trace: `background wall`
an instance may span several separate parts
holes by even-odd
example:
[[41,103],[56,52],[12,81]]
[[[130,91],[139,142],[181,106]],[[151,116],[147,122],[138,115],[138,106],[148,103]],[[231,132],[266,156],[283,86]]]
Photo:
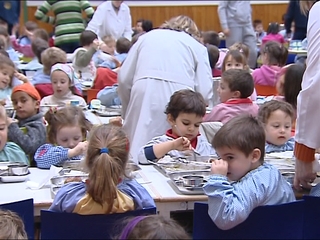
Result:
[[[201,30],[210,30],[221,31],[221,29],[217,13],[217,1],[202,1],[196,2],[200,5],[195,5],[195,1],[190,1],[190,5],[186,6],[174,4],[163,6],[164,1],[161,1],[161,4],[157,4],[153,3],[153,5],[147,4],[147,0],[143,6],[134,3],[136,2],[134,1],[127,2],[130,7],[132,18],[132,24],[135,25],[135,22],[140,18],[148,19],[153,21],[155,27],[159,26],[166,20],[178,15],[188,15],[195,21]],[[263,22],[265,30],[267,29],[269,22],[276,22],[281,23],[282,16],[286,11],[288,5],[286,1],[272,2],[266,3],[266,1],[255,1],[252,5],[252,19],[261,19]],[[28,5],[26,13],[27,15],[27,19],[37,22],[41,28],[45,28],[48,32],[52,32],[52,26],[35,19],[34,14],[38,5],[40,5],[42,1],[28,1]],[[20,19],[20,26],[23,26],[24,17],[23,10]],[[97,3],[102,1],[91,1],[92,5],[97,5]],[[188,1],[182,1],[180,2],[188,3]],[[137,3],[142,1],[136,1]]]

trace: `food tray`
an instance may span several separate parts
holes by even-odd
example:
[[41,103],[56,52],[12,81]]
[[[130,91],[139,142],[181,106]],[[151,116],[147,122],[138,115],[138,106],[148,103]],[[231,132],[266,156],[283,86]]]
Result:
[[[168,173],[168,177],[170,178],[170,185],[171,185],[181,193],[187,195],[202,195],[204,194],[203,190],[203,186],[208,180],[210,176],[210,171],[192,171],[194,172],[187,171],[181,172],[183,171],[180,172]],[[183,184],[182,177],[189,175],[199,175],[204,177],[204,181],[203,184],[198,187],[192,187],[184,186]]]

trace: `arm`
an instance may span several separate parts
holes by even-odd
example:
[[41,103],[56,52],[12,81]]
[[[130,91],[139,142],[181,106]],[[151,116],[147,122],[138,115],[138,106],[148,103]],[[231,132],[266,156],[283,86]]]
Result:
[[104,19],[105,12],[104,11],[103,7],[105,3],[103,3],[99,5],[94,13],[94,14],[90,22],[89,22],[87,27],[86,30],[90,30],[96,33],[99,38],[103,37],[104,36],[100,36],[100,28],[102,25],[103,21],[100,19]]
[[132,20],[129,7],[128,8],[128,14],[126,18],[126,25],[124,30],[123,37],[124,37],[131,41],[132,37]]
[[75,57],[75,65],[79,67],[85,67],[89,65],[90,61],[91,61],[93,56],[96,51],[96,49],[92,47],[90,47],[88,51],[82,50],[78,51]]
[[94,13],[94,10],[90,4],[88,0],[80,0],[80,4],[81,8],[85,13],[88,19],[91,19]]
[[45,143],[46,133],[45,126],[41,123],[39,122],[25,126],[26,130],[25,134],[23,130],[21,130],[17,123],[14,122],[9,125],[8,130],[8,136],[10,140],[10,141],[14,142],[20,146],[26,154],[33,154],[38,148],[40,146],[44,143]]
[[222,26],[222,30],[229,29],[228,25],[227,16],[227,12],[226,14],[228,3],[228,1],[219,1],[218,10],[218,14],[220,22],[221,28]]
[[13,35],[11,36],[10,37],[11,43],[13,48],[17,51],[23,54],[24,56],[29,57],[33,57],[34,55],[34,54],[32,50],[31,45],[20,45],[17,40],[15,36]]
[[47,16],[47,14],[51,9],[52,6],[50,2],[49,4],[49,1],[44,1],[44,3],[40,6],[38,8],[35,13],[35,18],[38,20],[40,20],[47,23],[54,24],[55,22],[55,17]]
[[291,33],[291,28],[292,22],[294,18],[294,16],[296,5],[297,4],[299,4],[295,2],[297,1],[290,0],[285,17],[285,25],[286,33],[289,34]]

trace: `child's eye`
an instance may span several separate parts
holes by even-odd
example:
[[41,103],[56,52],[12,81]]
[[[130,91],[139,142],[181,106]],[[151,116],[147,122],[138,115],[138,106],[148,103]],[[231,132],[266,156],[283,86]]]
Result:
[[81,138],[79,137],[75,137],[74,140],[77,141]]
[[3,127],[1,127],[0,130],[1,131],[5,130],[5,128]]
[[285,126],[285,128],[290,128],[292,126]]
[[279,128],[279,125],[275,125],[272,127],[276,128]]
[[228,161],[233,159],[233,157],[231,156],[227,156],[226,158]]
[[183,122],[183,124],[186,126],[190,124],[188,123]]
[[200,124],[195,124],[194,126],[197,128],[201,127],[200,126]]
[[67,139],[64,139],[60,141],[64,142],[67,142],[69,140]]

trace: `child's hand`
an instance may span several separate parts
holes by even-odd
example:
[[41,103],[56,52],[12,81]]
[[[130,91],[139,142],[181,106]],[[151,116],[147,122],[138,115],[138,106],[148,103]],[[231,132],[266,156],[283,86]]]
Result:
[[212,161],[211,168],[211,173],[214,174],[222,175],[227,176],[228,169],[228,165],[227,161],[222,160],[220,159],[221,160],[216,160]]
[[15,24],[12,28],[11,35],[17,36],[18,30],[19,32],[19,24]]
[[189,150],[190,150],[190,142],[187,138],[183,137],[180,137],[176,139],[173,142],[173,149],[176,150],[182,151]]
[[92,47],[97,50],[99,49],[100,43],[98,39],[95,39],[92,44]]
[[7,117],[7,120],[8,126],[12,123],[17,123],[18,121],[19,120]]
[[15,77],[24,83],[25,83],[29,82],[28,78],[23,74],[16,71],[14,74]]
[[120,117],[117,117],[109,119],[109,123],[114,125],[117,126],[122,127],[123,126],[122,122],[122,118]]
[[116,64],[116,68],[120,67],[121,66],[121,62],[117,60],[113,55],[112,58],[111,58],[114,63]]
[[81,155],[86,153],[88,142],[86,141],[82,142],[79,142],[75,148],[72,149],[75,151],[76,155]]

